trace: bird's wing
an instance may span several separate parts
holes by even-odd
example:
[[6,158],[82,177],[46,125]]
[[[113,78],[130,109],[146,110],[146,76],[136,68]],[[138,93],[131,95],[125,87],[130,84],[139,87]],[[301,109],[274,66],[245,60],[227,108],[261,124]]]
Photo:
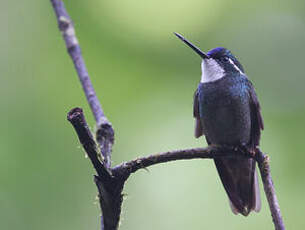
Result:
[[195,119],[195,130],[194,134],[196,138],[198,138],[204,134],[202,125],[200,120],[199,107],[199,99],[198,90],[196,90],[194,94],[193,109],[193,115]]
[[263,120],[262,118],[260,106],[258,99],[253,86],[251,82],[249,81],[248,80],[248,85],[250,101],[251,121],[251,136],[250,145],[253,149],[254,148],[259,145],[261,130],[265,129],[264,128]]

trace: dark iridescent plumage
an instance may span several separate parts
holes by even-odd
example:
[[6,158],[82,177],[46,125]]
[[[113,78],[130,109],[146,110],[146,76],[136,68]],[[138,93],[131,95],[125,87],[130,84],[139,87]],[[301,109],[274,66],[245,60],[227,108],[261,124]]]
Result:
[[[252,85],[245,75],[243,67],[230,51],[221,47],[213,49],[206,54],[179,34],[175,33],[175,35],[202,57],[202,76],[201,81],[194,95],[194,103],[193,114],[195,118],[195,137],[205,136],[208,144],[221,145],[227,145],[235,147],[245,147],[250,150],[252,150],[259,145],[260,133],[263,128],[263,121],[261,116],[259,103]],[[240,213],[246,216],[253,210],[260,211],[260,198],[255,167],[255,160],[237,157],[214,159],[214,161],[222,182],[229,198],[232,210],[235,214]]]
[[[197,137],[205,135],[208,144],[239,146],[243,146],[252,149],[259,145],[260,133],[263,128],[263,122],[260,112],[260,108],[253,86],[244,73],[241,65],[229,51],[223,48],[218,48],[208,53],[209,57],[214,59],[225,69],[224,76],[220,79],[215,81],[204,83],[200,83],[195,93],[194,100],[194,116],[196,120],[195,135]],[[259,211],[260,207],[260,201],[255,169],[255,161],[252,159],[243,159],[239,157],[233,157],[229,159],[216,159],[215,163],[222,182],[230,200],[233,212],[248,215],[251,210]],[[223,61],[223,57],[230,58],[235,66],[230,63],[226,64],[227,61]]]

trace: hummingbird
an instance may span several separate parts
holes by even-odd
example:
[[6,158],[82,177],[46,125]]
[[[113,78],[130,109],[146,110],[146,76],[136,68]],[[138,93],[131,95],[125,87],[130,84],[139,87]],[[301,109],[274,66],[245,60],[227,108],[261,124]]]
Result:
[[[252,84],[246,75],[243,67],[234,55],[228,49],[221,47],[214,48],[205,53],[183,37],[182,35],[175,33],[176,36],[196,52],[202,58],[201,67],[202,73],[200,82],[194,94],[193,109],[193,115],[195,119],[195,137],[205,136],[208,145],[229,146],[236,147],[250,151],[254,151],[259,144],[260,140],[261,131],[264,127],[260,106],[256,93]],[[251,158],[244,158],[236,156],[225,158],[220,158],[214,159],[215,164],[222,183],[227,194],[231,208],[234,214],[240,214],[247,216],[252,211],[259,212],[261,207],[260,193],[258,183],[255,160]]]

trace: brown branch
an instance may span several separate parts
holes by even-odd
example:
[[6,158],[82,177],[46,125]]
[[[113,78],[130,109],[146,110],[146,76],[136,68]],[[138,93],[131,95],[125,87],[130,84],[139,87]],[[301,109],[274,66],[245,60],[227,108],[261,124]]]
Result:
[[143,157],[123,163],[117,166],[112,169],[113,174],[124,175],[128,176],[133,173],[140,169],[144,169],[150,166],[162,163],[179,160],[200,159],[205,159],[226,158],[234,156],[245,157],[250,157],[255,159],[258,163],[265,192],[268,202],[274,225],[276,230],[285,230],[284,224],[272,179],[268,156],[264,154],[257,148],[255,153],[251,153],[244,149],[234,148],[227,146],[210,146],[206,148],[199,148],[180,150],[171,151],[147,156],[148,157]]
[[67,118],[71,123],[75,129],[77,134],[78,134],[79,140],[87,154],[98,175],[99,176],[105,180],[109,181],[111,178],[111,172],[107,168],[103,166],[103,162],[100,161],[98,157],[98,152],[95,140],[94,139],[86,121],[82,110],[81,108],[74,108],[68,113]]
[[99,161],[99,152],[97,151],[96,144],[86,122],[81,109],[75,109],[69,112],[68,119],[74,127],[78,135],[80,141],[87,153],[93,165],[97,172],[98,176],[95,177],[95,182],[98,188],[100,204],[103,214],[105,214],[105,218],[101,218],[102,221],[101,228],[107,230],[116,229],[118,225],[122,197],[121,192],[123,188],[123,184],[118,182],[114,184],[114,180],[111,176],[111,172],[110,168],[111,164],[111,152],[114,141],[114,131],[111,124],[106,117],[103,111],[100,103],[97,97],[90,79],[81,51],[72,21],[65,8],[64,3],[60,0],[51,0],[51,2],[55,12],[59,29],[61,32],[66,45],[67,50],[73,62],[88,102],[96,121],[97,128],[96,139],[99,144],[101,155],[103,159]]
[[256,160],[258,163],[264,187],[264,189],[268,202],[274,225],[275,226],[275,230],[285,230],[285,228],[278,201],[272,179],[269,161],[270,160],[268,156],[264,154],[258,149],[257,148],[256,156]]
[[150,155],[146,157],[137,158],[137,159],[125,162],[112,168],[112,173],[115,175],[119,174],[120,175],[128,175],[135,172],[140,169],[144,169],[147,167],[157,164],[180,160],[203,159],[207,158],[212,159],[222,157],[231,157],[237,155],[241,157],[253,157],[249,153],[242,151],[239,149],[227,146],[210,146],[205,148],[197,148],[178,150],[171,151]]
[[81,49],[77,38],[75,34],[75,30],[72,21],[65,8],[63,1],[59,0],[51,0],[52,5],[56,14],[59,29],[61,32],[66,45],[67,50],[73,62],[88,102],[91,108],[91,110],[95,118],[97,127],[97,140],[100,146],[102,156],[104,157],[105,166],[109,168],[111,164],[111,153],[112,147],[114,140],[114,131],[111,124],[108,120],[104,113],[100,103],[97,97],[89,76],[84,60],[81,53]]
[[111,170],[103,166],[103,162],[100,161],[98,157],[99,156],[96,144],[86,121],[82,109],[78,108],[74,108],[68,113],[67,118],[73,126],[78,136],[79,140],[86,152],[98,175],[93,178],[97,186],[99,194],[99,201],[103,216],[101,217],[102,219],[101,229],[109,230],[113,230],[117,229],[119,221],[121,211],[122,197],[122,192],[124,184],[127,178],[123,175],[116,175],[116,177],[112,176]]
[[95,141],[89,129],[82,111],[80,108],[72,109],[68,114],[68,119],[74,127],[79,139],[98,175],[94,178],[98,189],[100,205],[103,215],[101,219],[101,230],[117,230],[119,222],[122,202],[122,192],[124,185],[130,174],[135,172],[139,169],[148,167],[157,164],[171,161],[204,158],[232,157],[238,155],[241,157],[254,157],[258,162],[265,191],[276,230],[285,230],[270,172],[269,159],[258,148],[255,154],[243,150],[245,149],[236,149],[232,147],[224,146],[211,146],[204,148],[191,149],[172,151],[135,159],[131,161],[125,162],[111,169],[111,151],[114,140],[114,131],[111,124],[106,117],[96,95],[83,59],[78,41],[76,37],[73,24],[61,0],[50,0],[52,4],[57,17],[58,25],[66,44],[67,49],[72,59],[77,72],[88,102],[95,118],[97,125],[96,139],[99,145],[103,159],[99,159],[100,155]]

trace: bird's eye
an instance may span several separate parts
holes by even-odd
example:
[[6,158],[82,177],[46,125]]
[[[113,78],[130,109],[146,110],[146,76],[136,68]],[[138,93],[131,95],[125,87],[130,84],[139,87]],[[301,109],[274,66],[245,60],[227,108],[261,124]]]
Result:
[[223,61],[228,62],[229,62],[229,58],[227,57],[223,57]]

